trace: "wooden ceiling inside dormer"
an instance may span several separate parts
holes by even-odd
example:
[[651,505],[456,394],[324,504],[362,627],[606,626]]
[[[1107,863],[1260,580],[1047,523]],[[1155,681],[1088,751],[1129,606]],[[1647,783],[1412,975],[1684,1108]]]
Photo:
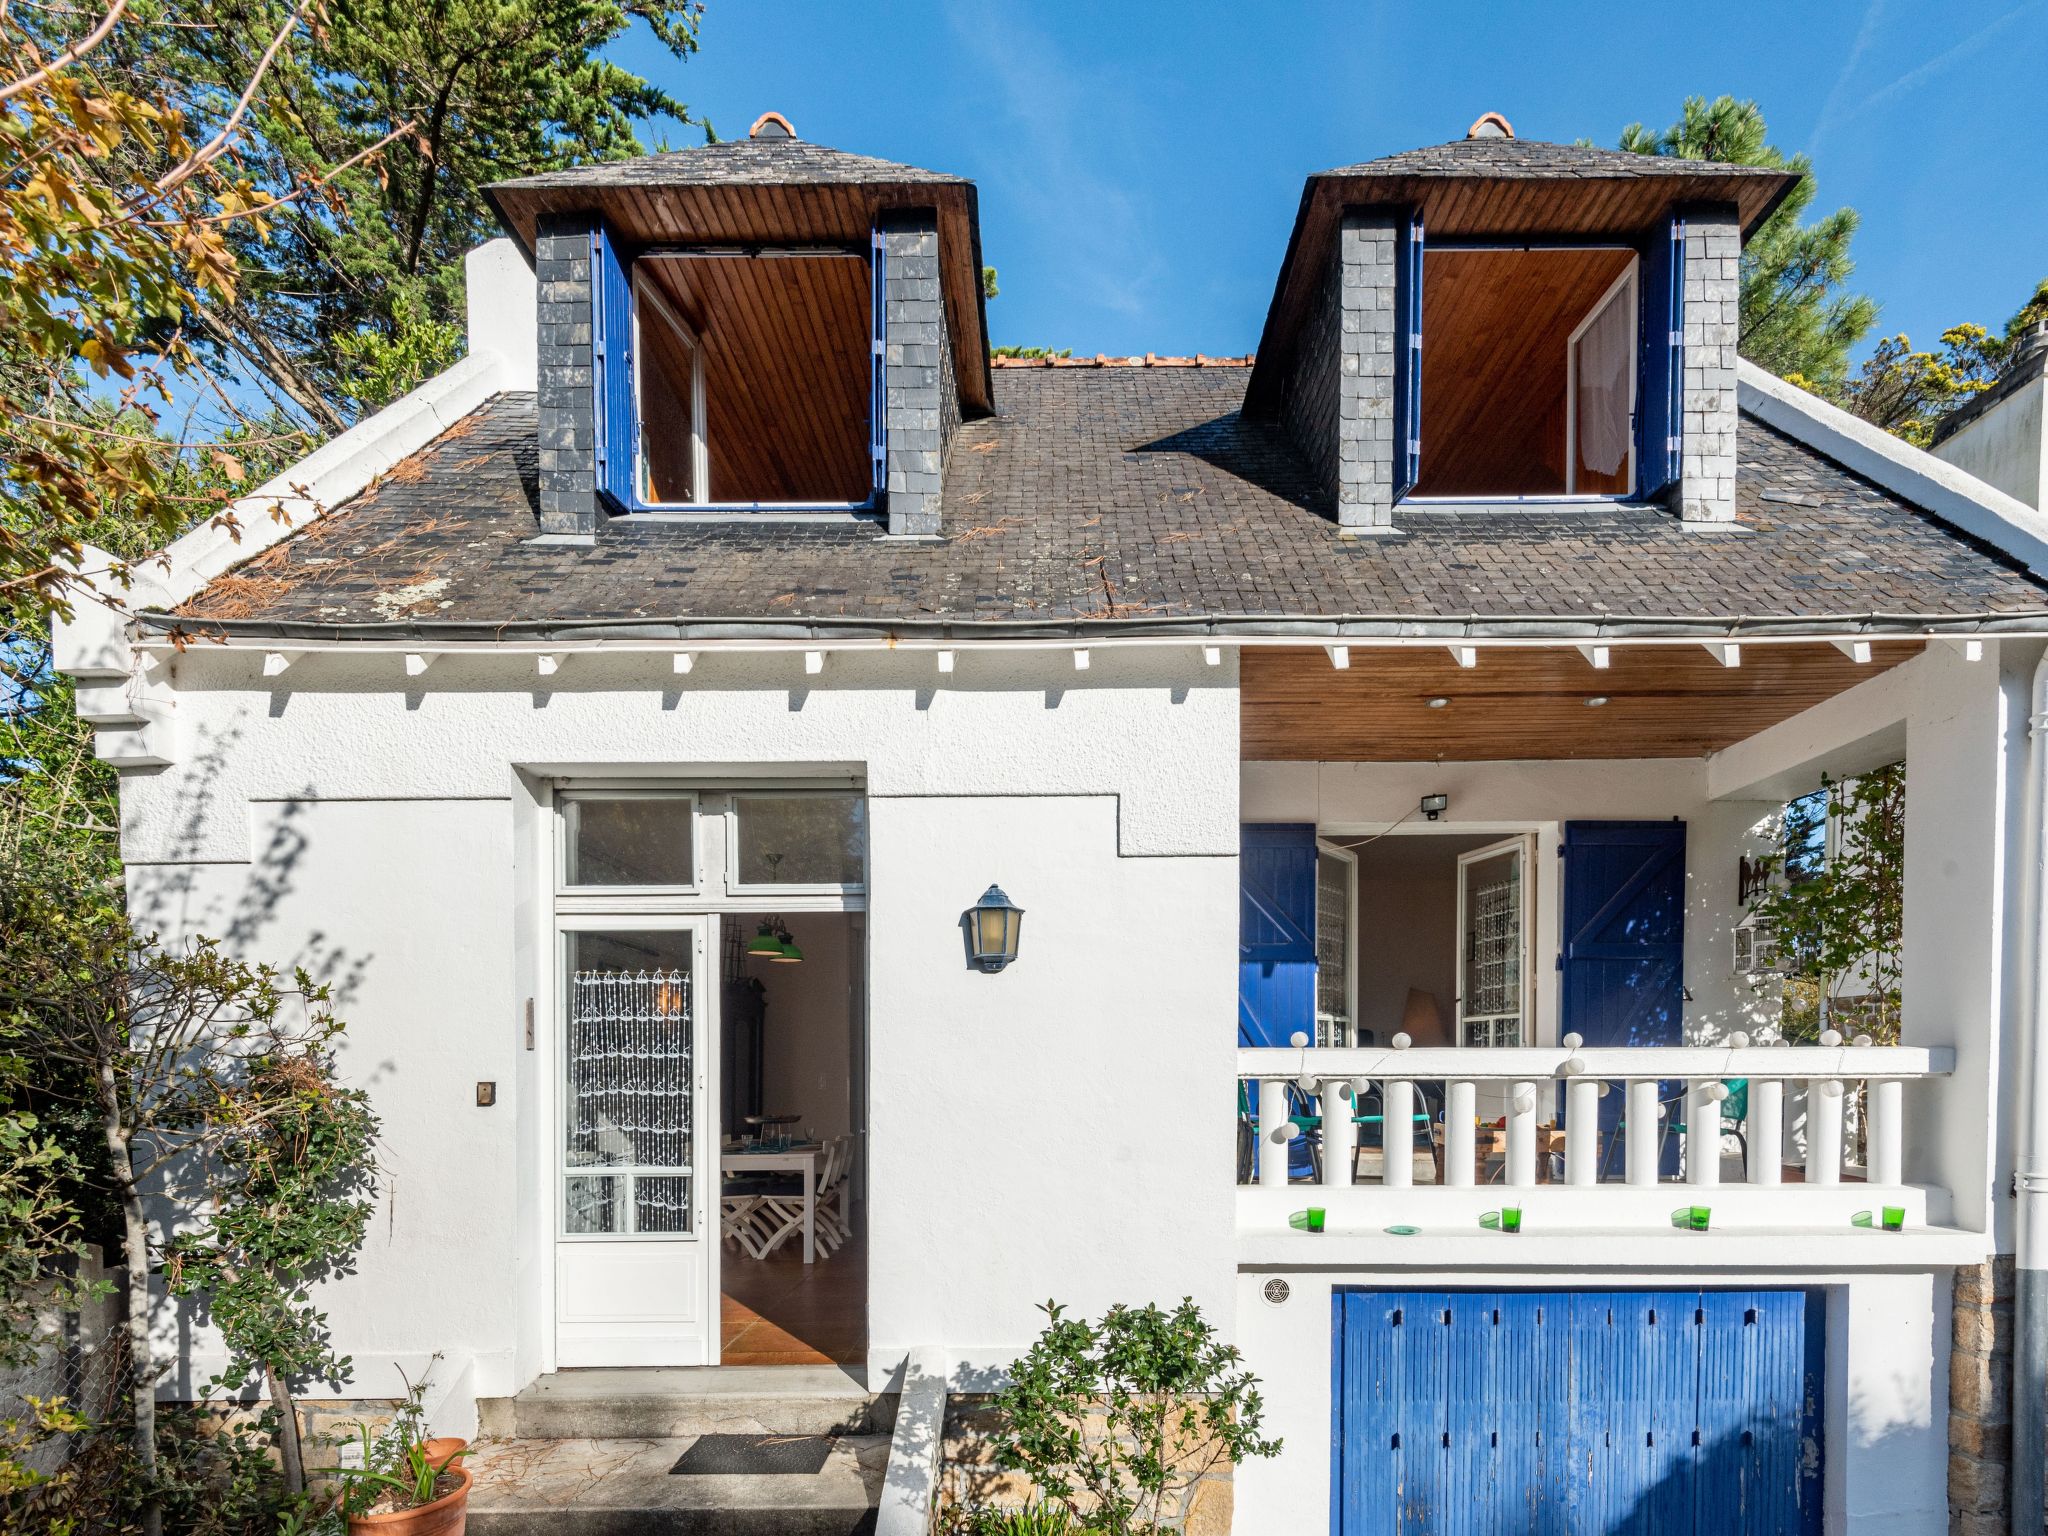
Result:
[[[706,500],[713,502],[861,502],[870,488],[869,432],[872,311],[868,262],[856,255],[651,257],[636,264],[667,305],[703,340],[710,484]],[[652,305],[641,305],[643,368],[657,371],[668,389],[687,399],[689,358]],[[642,373],[643,418],[652,426],[657,414],[648,407],[652,373]]]
[[888,209],[932,208],[937,213],[943,291],[963,410],[971,418],[992,410],[981,288],[980,250],[975,189],[967,182],[859,182],[794,185],[767,183],[665,184],[651,181],[644,184],[546,186],[514,184],[492,189],[489,199],[509,229],[530,254],[540,220],[552,215],[584,216],[595,212],[627,247],[867,244]]
[[1592,248],[1531,250],[1427,250],[1424,261],[1421,474],[1414,494],[1425,496],[1526,496],[1562,494],[1565,488],[1567,339],[1634,259],[1629,249]]
[[1480,647],[1473,668],[1461,667],[1446,645],[1350,648],[1347,668],[1337,669],[1322,648],[1246,648],[1240,657],[1241,755],[1246,760],[1407,762],[1700,757],[1731,745],[1917,655],[1925,642],[1878,640],[1867,663],[1859,663],[1829,643],[1774,642],[1745,644],[1735,668],[1698,643],[1612,644],[1607,668],[1596,668],[1574,647]]

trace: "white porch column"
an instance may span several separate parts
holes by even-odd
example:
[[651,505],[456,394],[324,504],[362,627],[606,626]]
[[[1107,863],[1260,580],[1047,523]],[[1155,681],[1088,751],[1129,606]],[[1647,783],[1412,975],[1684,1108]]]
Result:
[[[1592,1185],[1599,1181],[1599,1107],[1606,1086],[1599,1080],[1584,1077],[1578,1073],[1579,1061],[1568,1059],[1564,1068],[1569,1074],[1566,1090],[1565,1180],[1568,1185]],[[1576,1051],[1583,1045],[1583,1037],[1575,1032],[1565,1036],[1562,1043],[1568,1050]]]
[[1413,1139],[1414,1088],[1408,1080],[1387,1080],[1383,1087],[1383,1182],[1387,1187],[1407,1188],[1413,1184]]
[[1721,1105],[1727,1094],[1726,1088],[1717,1080],[1689,1084],[1686,1129],[1686,1174],[1688,1183],[1700,1186],[1718,1185],[1720,1181]]
[[1807,1097],[1807,1150],[1806,1183],[1816,1185],[1837,1185],[1841,1182],[1844,1103],[1843,1083],[1838,1079],[1812,1080]]
[[1333,1080],[1323,1083],[1321,1095],[1323,1142],[1322,1183],[1326,1186],[1349,1186],[1353,1180],[1357,1131],[1356,1120],[1357,1088],[1352,1082]]
[[1751,1079],[1749,1087],[1747,1141],[1748,1180],[1752,1185],[1775,1186],[1782,1183],[1783,1085],[1780,1081]]
[[1659,1124],[1658,1079],[1643,1079],[1627,1082],[1625,1137],[1625,1179],[1630,1186],[1649,1186],[1658,1183]]
[[1287,1079],[1262,1079],[1259,1084],[1259,1150],[1258,1181],[1262,1187],[1283,1187],[1287,1186],[1290,1147],[1293,1131],[1287,1108]]
[[1897,1079],[1876,1079],[1867,1084],[1867,1138],[1868,1156],[1867,1179],[1873,1185],[1894,1186],[1904,1183],[1904,1158],[1903,1117],[1904,1083]]
[[1530,1187],[1537,1183],[1537,1157],[1536,1138],[1538,1091],[1535,1082],[1520,1081],[1512,1084],[1507,1122],[1505,1183],[1514,1187]]
[[1473,1082],[1452,1080],[1446,1083],[1444,1127],[1444,1182],[1447,1187],[1472,1187],[1476,1181],[1476,1087]]

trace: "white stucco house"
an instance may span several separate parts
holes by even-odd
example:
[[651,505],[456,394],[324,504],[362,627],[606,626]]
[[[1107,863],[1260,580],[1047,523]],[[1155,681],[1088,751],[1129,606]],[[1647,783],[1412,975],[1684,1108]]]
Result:
[[[1197,1300],[1245,1352],[1285,1452],[1237,1470],[1236,1531],[1488,1530],[1507,1508],[1552,1511],[1530,1530],[1933,1532],[2001,1523],[2009,1443],[2041,1445],[2040,1402],[2009,1382],[2014,1254],[2024,1333],[2042,1257],[2042,1008],[2048,520],[1736,358],[1738,253],[1789,186],[1777,172],[1523,141],[1491,113],[1461,139],[1308,177],[1255,357],[1070,358],[990,365],[973,184],[805,143],[771,113],[748,140],[504,183],[491,193],[508,235],[472,254],[468,357],[329,445],[63,628],[60,658],[122,779],[122,840],[134,908],[170,941],[201,933],[335,980],[355,1071],[384,1117],[386,1210],[329,1315],[366,1395],[435,1354],[451,1423],[557,1391],[649,1396],[636,1372],[829,1358],[886,1395],[914,1356],[961,1392],[981,1387],[1037,1333],[1039,1304]],[[1781,1043],[1773,990],[1737,961],[1744,869],[1795,795],[1903,759],[1909,783],[1900,1042]],[[972,912],[993,885],[1023,914],[1013,955],[977,956]],[[764,1212],[752,1176],[802,1164],[826,1191]],[[179,1396],[207,1375],[206,1332],[177,1323]],[[766,1274],[814,1298],[778,1320]]]

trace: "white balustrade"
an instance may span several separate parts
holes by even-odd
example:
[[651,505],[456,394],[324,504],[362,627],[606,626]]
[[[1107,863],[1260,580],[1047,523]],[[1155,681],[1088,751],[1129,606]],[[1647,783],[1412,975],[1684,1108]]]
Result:
[[[1284,1188],[1289,1182],[1289,1147],[1302,1132],[1289,1116],[1290,1089],[1320,1113],[1321,1184],[1343,1188],[1356,1182],[1361,1117],[1370,1114],[1373,1085],[1379,1086],[1380,1187],[1405,1192],[1414,1182],[1418,1108],[1436,1119],[1424,1132],[1441,1146],[1440,1183],[1466,1189],[1484,1180],[1520,1190],[1549,1180],[1551,1143],[1544,1133],[1563,1095],[1563,1184],[1589,1188],[1617,1178],[1626,1186],[1655,1186],[1674,1127],[1684,1125],[1684,1181],[1700,1188],[1719,1185],[1731,1131],[1742,1133],[1749,1186],[1780,1186],[1787,1092],[1802,1089],[1806,1108],[1806,1185],[1841,1186],[1844,1177],[1845,1109],[1860,1096],[1869,1185],[1889,1188],[1904,1184],[1906,1083],[1953,1072],[1952,1049],[1845,1044],[1832,1032],[1818,1046],[1755,1045],[1739,1034],[1727,1045],[1650,1048],[1588,1048],[1574,1035],[1561,1048],[1408,1048],[1404,1036],[1389,1048],[1240,1049],[1239,1077],[1255,1085],[1260,1124],[1257,1184]],[[1505,1126],[1482,1145],[1477,1117],[1482,1090],[1505,1109]],[[1617,1091],[1625,1096],[1615,1125],[1601,1132],[1602,1098]],[[1620,1169],[1613,1168],[1610,1142],[1618,1131],[1625,1151]],[[1746,1084],[1746,1106],[1730,1092]]]

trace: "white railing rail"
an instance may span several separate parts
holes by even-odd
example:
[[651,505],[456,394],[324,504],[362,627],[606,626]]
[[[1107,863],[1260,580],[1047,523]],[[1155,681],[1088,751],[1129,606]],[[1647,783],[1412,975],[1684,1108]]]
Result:
[[[1588,1049],[1570,1034],[1560,1048],[1406,1048],[1400,1040],[1386,1048],[1243,1048],[1238,1052],[1238,1075],[1256,1109],[1259,1143],[1256,1183],[1284,1187],[1289,1177],[1289,1143],[1308,1133],[1295,1119],[1305,1098],[1308,1114],[1320,1117],[1322,1184],[1353,1185],[1359,1127],[1351,1109],[1377,1087],[1382,1101],[1382,1185],[1412,1185],[1419,1083],[1440,1089],[1442,1183],[1470,1187],[1478,1178],[1480,1089],[1486,1088],[1503,1126],[1499,1179],[1510,1187],[1534,1186],[1550,1148],[1539,1148],[1539,1133],[1553,1121],[1562,1084],[1563,1183],[1590,1186],[1602,1180],[1601,1098],[1619,1091],[1625,1098],[1608,1129],[1623,1128],[1622,1183],[1638,1186],[1657,1184],[1667,1102],[1684,1096],[1672,1106],[1684,1127],[1684,1178],[1697,1186],[1720,1183],[1723,1110],[1732,1082],[1747,1081],[1748,1183],[1777,1186],[1783,1179],[1782,1144],[1787,1089],[1806,1091],[1805,1184],[1837,1185],[1843,1178],[1845,1107],[1862,1086],[1866,1180],[1874,1186],[1904,1183],[1904,1084],[1954,1072],[1954,1049],[1845,1042],[1831,1031],[1817,1046],[1754,1045],[1738,1034],[1727,1045]],[[1629,1126],[1654,1127],[1649,1135],[1626,1134]]]

